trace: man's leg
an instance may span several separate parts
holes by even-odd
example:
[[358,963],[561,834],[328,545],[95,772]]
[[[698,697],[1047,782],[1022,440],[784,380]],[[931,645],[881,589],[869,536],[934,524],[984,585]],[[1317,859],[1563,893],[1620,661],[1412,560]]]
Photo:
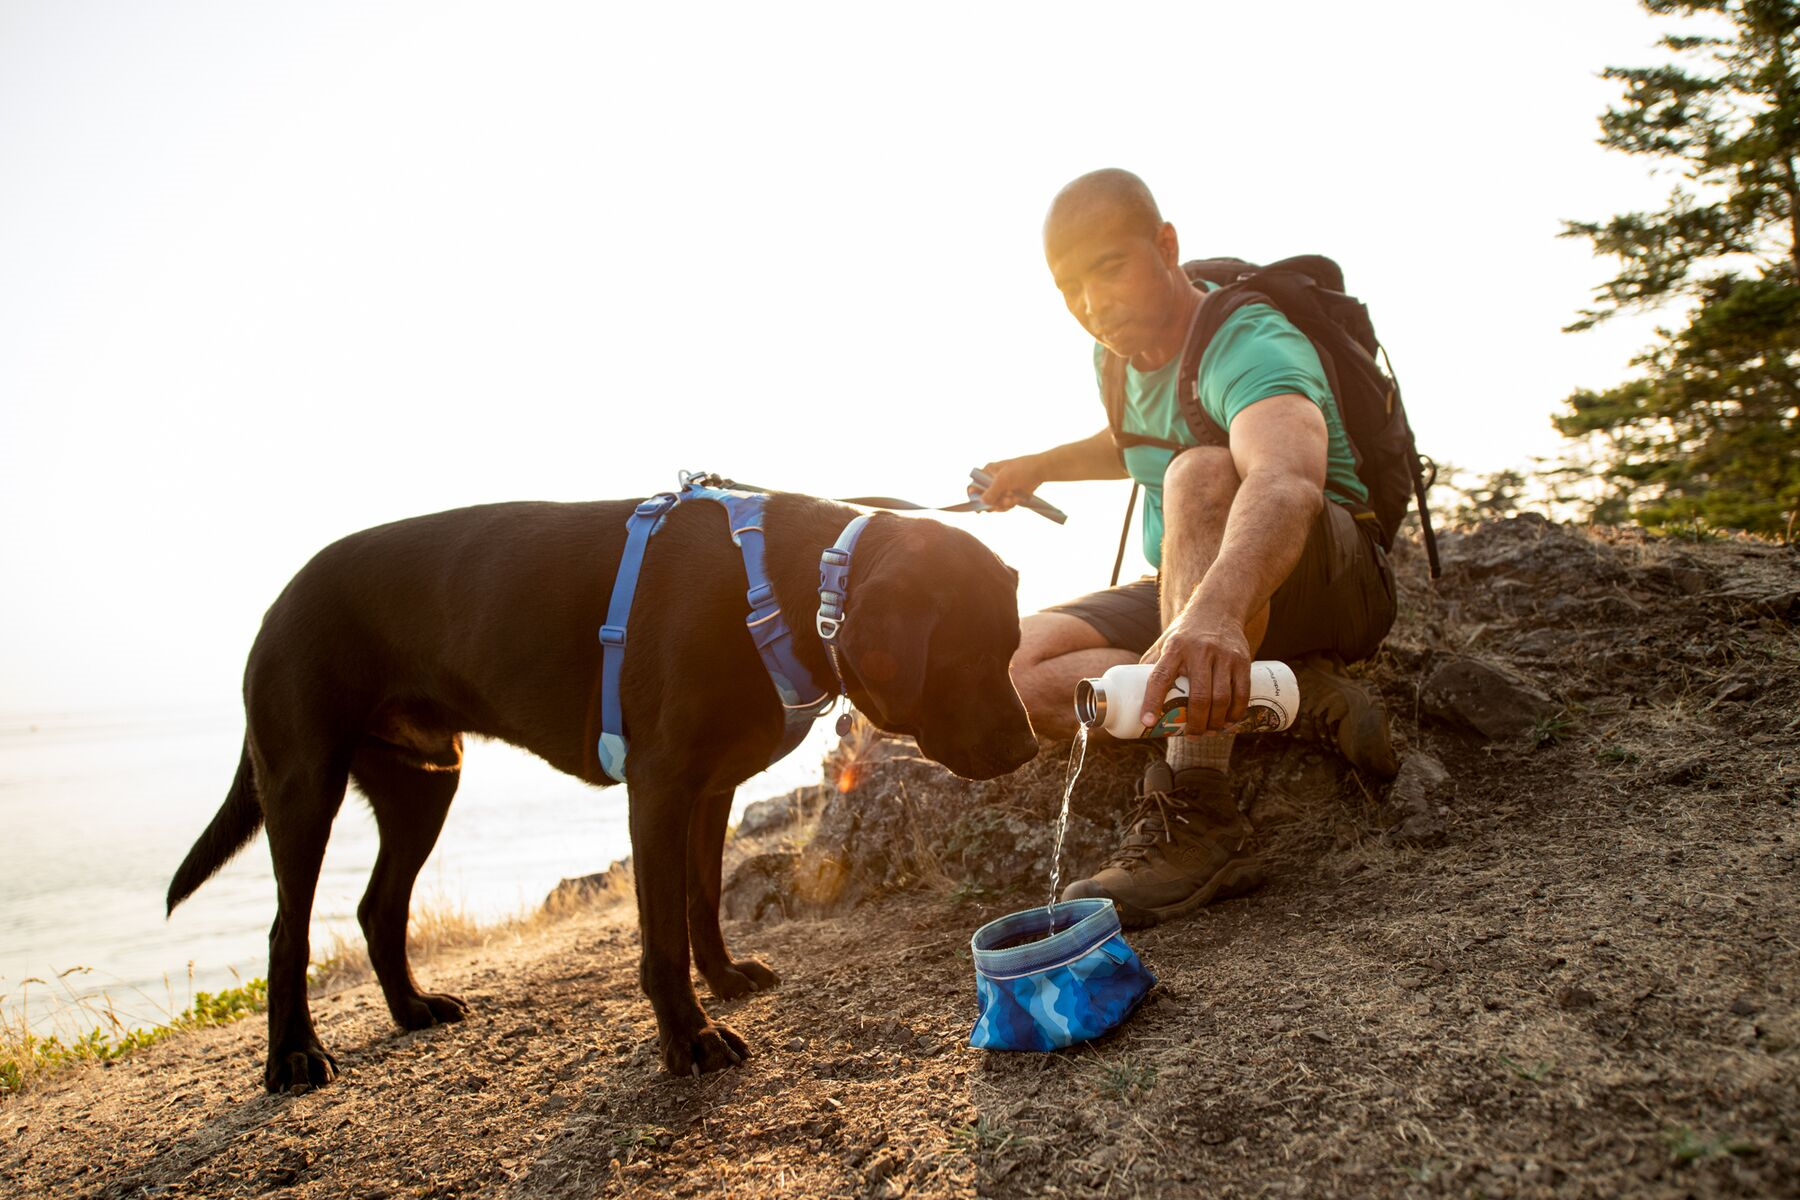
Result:
[[1010,664],[1011,676],[1028,713],[1034,732],[1041,738],[1072,738],[1078,730],[1072,698],[1078,680],[1097,677],[1114,665],[1137,662],[1141,654],[1108,645],[1104,634],[1083,619],[1063,612],[1046,611],[1021,618],[1021,643]]
[[[1171,463],[1164,480],[1163,589],[1161,599],[1161,624],[1166,629],[1187,603],[1218,555],[1229,511],[1240,482],[1230,450],[1218,447],[1198,447],[1181,453]],[[1173,771],[1200,767],[1227,772],[1234,734],[1170,737],[1166,755]],[[1253,656],[1268,629],[1269,609],[1265,603],[1246,623],[1245,635]]]
[[1343,673],[1341,663],[1369,657],[1377,651],[1395,616],[1395,595],[1392,572],[1372,532],[1343,507],[1329,503],[1311,531],[1299,562],[1271,600],[1269,630],[1263,642],[1263,654],[1289,663],[1295,670],[1299,687],[1299,710],[1293,733],[1333,746],[1352,765],[1375,778],[1392,778],[1399,767],[1389,738],[1386,712],[1370,691]]
[[[1150,764],[1129,830],[1118,851],[1091,876],[1071,883],[1061,898],[1105,897],[1113,900],[1125,925],[1139,927],[1178,917],[1205,904],[1252,890],[1263,881],[1263,865],[1247,848],[1253,830],[1235,806],[1227,775],[1233,736],[1216,734],[1168,738],[1165,760]],[[1160,601],[1161,623],[1165,628],[1186,603],[1218,555],[1227,518],[1240,481],[1228,449],[1204,447],[1183,451],[1171,464],[1164,478],[1163,586]],[[1268,626],[1266,606],[1247,623],[1246,636],[1254,653]]]
[[1160,633],[1155,580],[1149,578],[1110,588],[1021,619],[1021,643],[1010,664],[1010,671],[1038,737],[1072,738],[1077,728],[1072,703],[1077,680],[1100,676],[1112,666],[1138,661]]

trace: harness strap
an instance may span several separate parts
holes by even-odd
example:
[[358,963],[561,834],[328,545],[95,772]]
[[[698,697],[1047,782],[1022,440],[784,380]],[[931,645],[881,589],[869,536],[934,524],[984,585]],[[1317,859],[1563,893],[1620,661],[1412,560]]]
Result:
[[[842,689],[842,676],[830,638],[825,642],[838,689],[817,680],[795,653],[793,631],[783,615],[766,567],[763,511],[767,496],[700,483],[701,476],[684,476],[680,494],[664,493],[641,502],[627,520],[627,541],[615,579],[605,624],[598,630],[602,649],[601,731],[597,750],[601,767],[615,782],[625,782],[627,749],[620,692],[628,620],[647,544],[671,509],[683,501],[709,500],[724,507],[733,543],[739,548],[745,573],[748,631],[783,707],[784,730],[770,764],[790,753]],[[849,570],[849,549],[869,516],[853,520],[838,544],[842,549],[842,569],[834,588],[838,601],[831,627],[832,638],[842,622]],[[822,604],[819,625],[823,631],[825,611]]]
[[627,542],[616,573],[605,624],[599,630],[602,659],[601,732],[598,749],[601,768],[615,781],[624,782],[627,745],[624,738],[620,687],[628,621],[647,542],[679,499],[673,493],[663,493],[641,502],[627,520]]
[[682,500],[713,500],[725,508],[733,541],[740,549],[747,583],[746,598],[750,610],[745,623],[783,707],[784,732],[770,764],[790,753],[806,735],[814,720],[833,704],[837,693],[827,685],[822,686],[794,653],[793,632],[781,610],[765,564],[765,533],[761,522],[766,496],[691,485],[684,489]]

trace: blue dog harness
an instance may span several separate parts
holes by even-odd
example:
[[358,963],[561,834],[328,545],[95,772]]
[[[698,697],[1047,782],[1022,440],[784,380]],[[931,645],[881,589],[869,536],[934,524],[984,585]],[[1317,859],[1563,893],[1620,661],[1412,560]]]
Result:
[[675,505],[692,500],[712,500],[725,508],[732,539],[741,551],[747,584],[747,627],[784,709],[784,733],[770,764],[791,752],[844,688],[835,639],[844,622],[852,550],[872,514],[856,517],[821,557],[820,606],[815,626],[826,648],[836,687],[818,682],[794,653],[792,630],[782,612],[765,565],[765,535],[761,520],[767,496],[737,489],[705,486],[711,476],[682,472],[680,493],[663,493],[641,502],[627,520],[627,541],[615,579],[605,623],[599,630],[602,656],[601,733],[597,750],[601,767],[614,781],[625,782],[628,745],[624,733],[620,687],[628,622],[645,551],[651,538]]

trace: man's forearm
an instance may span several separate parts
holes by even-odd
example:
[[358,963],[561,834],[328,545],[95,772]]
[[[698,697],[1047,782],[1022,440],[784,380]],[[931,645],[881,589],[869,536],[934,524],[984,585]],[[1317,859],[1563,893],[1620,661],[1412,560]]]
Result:
[[1059,446],[1032,456],[1044,481],[1071,481],[1126,478],[1126,473],[1120,454],[1108,431],[1103,430],[1093,436]]
[[1230,508],[1219,552],[1186,607],[1229,617],[1241,626],[1266,604],[1297,563],[1312,525],[1325,501],[1320,488],[1302,477],[1279,471],[1254,471],[1241,482]]

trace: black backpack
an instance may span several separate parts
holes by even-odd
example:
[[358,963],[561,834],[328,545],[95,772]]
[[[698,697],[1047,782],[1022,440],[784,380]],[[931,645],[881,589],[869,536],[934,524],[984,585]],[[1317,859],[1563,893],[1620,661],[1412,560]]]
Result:
[[[1386,549],[1416,496],[1432,579],[1439,576],[1439,562],[1425,495],[1435,478],[1435,465],[1418,454],[1391,365],[1376,336],[1365,305],[1344,292],[1341,268],[1329,257],[1311,255],[1285,259],[1265,267],[1232,258],[1199,259],[1182,265],[1190,281],[1219,284],[1199,307],[1185,344],[1177,382],[1178,405],[1198,444],[1226,446],[1228,437],[1199,403],[1197,380],[1201,356],[1227,318],[1247,304],[1266,303],[1278,310],[1310,340],[1319,355],[1355,457],[1355,471],[1368,490],[1368,505],[1356,514],[1374,523]],[[1131,446],[1150,445],[1179,450],[1185,446],[1122,432],[1126,360],[1108,353],[1102,367],[1102,389],[1111,435],[1121,452]]]

